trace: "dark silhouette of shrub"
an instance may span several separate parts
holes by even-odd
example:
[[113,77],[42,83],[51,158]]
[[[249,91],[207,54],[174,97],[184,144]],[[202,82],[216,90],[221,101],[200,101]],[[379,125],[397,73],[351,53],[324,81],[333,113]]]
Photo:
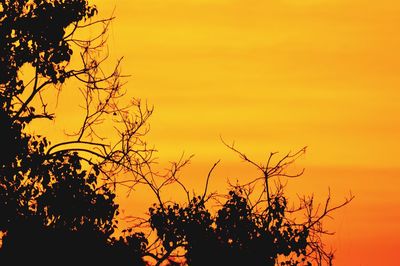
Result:
[[[231,149],[239,154],[244,160],[258,168],[262,172],[262,177],[251,179],[248,183],[234,185],[224,197],[222,204],[216,195],[207,193],[208,180],[212,171],[216,165],[212,168],[207,178],[205,192],[200,196],[189,197],[189,193],[181,181],[177,180],[187,195],[189,201],[183,204],[173,203],[165,203],[155,204],[149,210],[150,217],[149,222],[152,229],[156,231],[161,247],[155,253],[159,256],[154,256],[158,265],[167,260],[177,263],[192,265],[312,265],[332,264],[333,252],[327,251],[320,237],[328,232],[322,227],[322,220],[335,210],[349,203],[353,199],[351,195],[341,204],[331,207],[329,194],[324,207],[314,209],[313,197],[302,197],[297,207],[289,207],[287,198],[284,193],[284,187],[279,179],[300,176],[303,171],[293,175],[287,173],[286,168],[305,152],[305,148],[294,154],[289,153],[281,158],[274,164],[272,158],[276,153],[272,153],[265,166],[255,163],[233,146],[226,145]],[[269,183],[272,178],[277,179],[276,188],[270,187]],[[217,205],[217,209],[212,211],[210,205]],[[255,196],[257,189],[259,194]]]
[[182,207],[177,204],[169,206],[164,210],[159,206],[150,209],[151,221],[152,228],[156,230],[166,250],[171,251],[179,247],[185,248],[187,252],[185,257],[188,265],[274,265],[279,255],[286,256],[295,254],[300,258],[297,262],[293,261],[293,265],[305,261],[301,255],[306,255],[307,239],[309,232],[308,228],[291,224],[285,220],[285,197],[274,199],[268,212],[262,214],[254,212],[241,192],[232,190],[228,194],[228,198],[215,215],[211,215],[204,205],[200,197],[194,197],[186,207]]

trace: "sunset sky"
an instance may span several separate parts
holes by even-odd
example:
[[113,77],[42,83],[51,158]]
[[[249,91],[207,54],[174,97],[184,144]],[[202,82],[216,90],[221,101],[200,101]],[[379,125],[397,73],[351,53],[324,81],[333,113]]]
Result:
[[[182,175],[201,184],[214,162],[221,160],[211,182],[212,190],[223,190],[226,179],[246,176],[247,166],[221,143],[220,136],[228,142],[235,141],[238,148],[261,163],[271,151],[289,152],[308,145],[307,153],[296,165],[307,168],[305,174],[288,187],[293,193],[308,194],[313,192],[322,199],[330,187],[335,202],[340,202],[351,191],[356,197],[350,205],[334,214],[334,220],[326,222],[327,227],[336,233],[328,242],[336,251],[336,265],[395,265],[398,260],[396,253],[400,247],[400,156],[400,90],[400,33],[400,3],[396,1],[326,0],[112,0],[96,1],[101,16],[115,15],[109,34],[108,44],[111,58],[124,57],[122,72],[130,75],[126,87],[129,96],[138,97],[154,106],[155,111],[150,121],[149,142],[157,148],[160,163],[178,160],[182,153],[196,155]],[[123,206],[128,214],[131,200],[125,198]]]

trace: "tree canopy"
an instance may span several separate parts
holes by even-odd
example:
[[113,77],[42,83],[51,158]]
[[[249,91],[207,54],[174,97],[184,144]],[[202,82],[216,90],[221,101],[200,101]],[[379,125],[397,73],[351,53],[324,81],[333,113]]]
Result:
[[[0,230],[3,234],[0,252],[0,260],[17,265],[28,262],[36,264],[49,265],[57,261],[70,263],[101,264],[117,262],[122,265],[143,264],[140,255],[146,242],[143,234],[136,234],[129,237],[116,239],[112,236],[117,222],[115,218],[118,213],[118,206],[115,202],[115,193],[110,186],[99,180],[101,164],[112,160],[111,151],[96,154],[104,161],[91,161],[79,151],[90,153],[77,145],[85,142],[83,131],[91,126],[91,115],[109,112],[108,107],[104,105],[88,117],[76,139],[72,143],[76,145],[71,148],[54,151],[55,147],[66,143],[51,145],[46,137],[26,132],[26,126],[35,119],[54,119],[54,114],[48,112],[46,99],[42,98],[42,92],[46,89],[58,90],[56,86],[73,77],[79,79],[86,85],[86,92],[95,93],[96,89],[105,95],[104,99],[111,99],[119,88],[111,85],[103,88],[97,84],[111,81],[117,76],[99,77],[94,76],[99,67],[89,55],[93,49],[91,40],[81,41],[74,38],[74,32],[81,27],[85,27],[97,11],[96,7],[90,5],[84,0],[60,1],[0,1],[0,118],[2,130],[0,142],[2,149],[0,156]],[[83,49],[82,56],[83,67],[79,69],[68,69],[73,52],[72,47]],[[34,69],[34,76],[29,80],[21,78],[21,70],[26,64]],[[37,107],[33,103],[39,97],[42,105]],[[114,107],[114,111],[123,111]]]
[[[273,152],[265,165],[255,163],[232,145],[225,145],[244,160],[258,169],[263,177],[251,179],[247,183],[231,185],[226,196],[208,192],[208,182],[215,165],[210,170],[204,191],[199,194],[190,193],[176,174],[188,161],[177,161],[165,175],[152,171],[153,149],[148,147],[144,139],[152,109],[135,99],[123,107],[118,101],[124,94],[118,60],[110,74],[101,69],[108,56],[102,54],[109,23],[113,18],[96,19],[97,9],[86,0],[0,0],[0,121],[1,129],[0,148],[0,227],[1,237],[0,260],[16,266],[25,263],[48,265],[60,262],[81,265],[136,265],[155,264],[222,265],[298,265],[331,263],[334,255],[325,249],[320,235],[328,233],[322,226],[322,221],[328,214],[350,202],[352,195],[339,205],[330,206],[330,194],[321,211],[313,209],[313,197],[301,198],[298,207],[290,207],[279,179],[300,176],[302,172],[291,175],[287,172],[288,168],[306,149],[277,158]],[[47,137],[31,132],[28,128],[32,121],[40,119],[54,120],[56,115],[48,106],[50,98],[42,92],[46,90],[56,95],[73,78],[82,86],[77,89],[82,96],[85,110],[80,128],[62,142],[53,144]],[[146,186],[152,190],[156,203],[150,207],[148,214],[117,235],[119,207],[115,199],[117,186],[135,187]],[[179,185],[187,198],[187,202],[169,202],[164,200],[161,192],[169,185]],[[112,143],[97,132],[106,120],[112,122],[116,139]],[[78,39],[76,32],[88,27],[95,27],[99,32],[94,38]],[[33,73],[30,79],[21,74],[23,67],[29,67]],[[305,220],[299,221],[292,217],[301,211],[305,215]],[[79,60],[79,64],[71,64],[73,56]],[[131,177],[128,181],[118,179],[123,175]],[[274,187],[269,183],[273,178],[278,182]]]

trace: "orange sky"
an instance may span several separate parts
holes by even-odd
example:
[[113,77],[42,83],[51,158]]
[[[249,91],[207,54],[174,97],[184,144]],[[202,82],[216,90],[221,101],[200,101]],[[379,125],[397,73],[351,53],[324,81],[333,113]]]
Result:
[[[220,136],[229,141],[235,141],[240,149],[261,162],[270,151],[286,152],[308,146],[308,153],[297,164],[306,167],[306,173],[289,188],[296,192],[326,195],[329,186],[336,201],[342,200],[350,189],[357,198],[349,206],[337,212],[334,221],[327,224],[336,234],[330,240],[337,252],[336,265],[395,265],[397,258],[395,252],[400,246],[400,199],[398,195],[400,183],[399,153],[400,113],[399,47],[400,5],[397,1],[325,0],[167,0],[111,0],[97,1],[101,16],[110,15],[114,6],[116,18],[110,31],[109,44],[111,58],[124,56],[123,73],[131,75],[126,86],[129,95],[145,99],[156,108],[150,123],[149,143],[156,145],[161,162],[177,160],[183,152],[196,155],[185,173],[202,184],[209,169],[216,160],[223,159],[212,181],[213,189],[219,189],[228,177],[234,178],[245,175],[247,167],[221,143]],[[126,213],[132,203],[134,199],[125,199]]]

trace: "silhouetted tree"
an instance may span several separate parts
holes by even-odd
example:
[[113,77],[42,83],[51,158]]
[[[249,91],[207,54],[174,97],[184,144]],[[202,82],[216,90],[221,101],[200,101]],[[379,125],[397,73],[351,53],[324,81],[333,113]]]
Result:
[[[0,147],[0,230],[2,234],[2,245],[0,251],[0,264],[21,265],[28,263],[34,265],[72,264],[77,265],[113,264],[120,265],[143,265],[142,256],[148,242],[142,233],[133,233],[117,239],[112,235],[117,224],[118,205],[114,202],[115,194],[113,187],[117,182],[112,175],[128,168],[133,172],[144,164],[151,152],[139,138],[147,131],[143,127],[152,110],[142,108],[139,101],[134,101],[128,106],[122,107],[117,104],[116,99],[123,95],[119,80],[118,64],[109,76],[100,68],[107,56],[100,58],[99,53],[104,45],[106,30],[111,19],[91,20],[97,13],[96,7],[88,4],[86,0],[1,0],[0,5],[0,120],[1,130]],[[55,115],[47,109],[50,99],[43,94],[46,89],[56,95],[66,81],[72,78],[77,79],[82,85],[81,91],[85,103],[86,113],[80,129],[66,141],[52,146],[46,137],[30,133],[26,128],[34,119],[54,119]],[[119,137],[116,143],[106,145],[95,129],[105,116],[112,116]],[[75,37],[78,29],[101,25],[98,35],[93,38],[81,40]],[[80,51],[81,66],[71,68],[70,64],[74,51]],[[30,80],[20,74],[23,67],[29,67],[33,74]],[[139,112],[132,114],[129,107],[136,107]]]
[[[263,175],[259,178],[251,179],[244,184],[232,185],[223,203],[219,204],[216,195],[207,194],[207,186],[210,175],[216,164],[211,170],[207,178],[206,187],[202,196],[194,196],[190,199],[188,191],[181,182],[183,188],[188,197],[187,204],[170,203],[156,204],[150,209],[150,227],[156,231],[160,247],[155,249],[153,257],[158,265],[168,260],[190,265],[315,265],[332,264],[333,252],[327,251],[320,236],[330,233],[322,227],[322,220],[333,211],[346,205],[353,199],[352,194],[339,205],[331,206],[329,194],[323,207],[319,209],[314,206],[313,197],[301,197],[298,207],[289,207],[288,199],[284,194],[284,187],[280,181],[280,178],[299,177],[304,171],[291,175],[287,172],[287,168],[300,156],[304,153],[305,149],[293,154],[289,153],[273,163],[273,157],[276,153],[271,153],[265,166],[256,163],[239,151],[232,145],[226,145],[231,149],[236,152],[247,162],[255,166]],[[205,204],[211,200],[220,207],[215,211],[211,211]],[[270,187],[271,179],[275,179],[276,187]]]
[[[329,206],[330,195],[320,212],[314,209],[313,198],[301,198],[298,208],[289,208],[288,201],[284,194],[284,186],[279,184],[273,189],[269,183],[272,178],[296,177],[302,174],[288,175],[285,170],[304,150],[283,157],[273,164],[271,154],[265,166],[256,164],[232,145],[226,145],[259,170],[263,175],[246,183],[232,186],[226,196],[207,192],[210,176],[217,163],[210,169],[203,195],[191,195],[185,186],[177,177],[177,173],[189,160],[177,161],[165,175],[152,171],[152,151],[142,137],[148,132],[146,122],[153,110],[135,99],[123,107],[118,101],[125,94],[121,87],[120,60],[109,74],[101,68],[108,56],[104,52],[106,33],[112,18],[93,20],[98,11],[85,0],[0,0],[0,223],[1,242],[0,264],[17,265],[29,264],[36,265],[145,265],[144,258],[151,264],[228,265],[291,265],[331,263],[333,254],[324,249],[321,235],[327,233],[320,223],[329,213],[351,201],[352,195],[338,206]],[[45,137],[28,131],[28,126],[37,119],[55,120],[55,116],[48,104],[71,79],[78,80],[85,110],[80,126],[75,133],[66,136],[65,141],[53,144]],[[118,238],[115,233],[118,222],[118,206],[115,202],[115,186],[120,185],[130,189],[143,184],[148,186],[154,194],[157,203],[149,209],[149,215],[139,219]],[[180,185],[187,197],[187,203],[166,202],[162,196],[163,189],[171,184]],[[113,123],[114,137],[107,139],[98,132],[104,121]],[[79,39],[77,32],[88,27],[98,30],[98,34],[91,38]],[[294,219],[302,210],[307,218],[301,221]],[[215,211],[210,206],[211,201],[218,206]],[[33,74],[29,78],[21,72]],[[130,178],[122,180],[123,175]]]

